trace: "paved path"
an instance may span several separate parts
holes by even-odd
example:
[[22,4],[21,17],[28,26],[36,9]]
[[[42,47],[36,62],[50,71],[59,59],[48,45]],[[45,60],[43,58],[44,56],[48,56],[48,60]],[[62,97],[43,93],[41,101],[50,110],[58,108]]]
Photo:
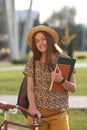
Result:
[[[19,65],[19,66],[9,66],[9,67],[6,67],[5,63],[2,63],[2,66],[1,63],[0,64],[1,67],[0,67],[0,71],[23,70],[25,66],[24,65]],[[87,67],[87,62],[86,63],[76,63],[76,65],[75,66],[76,68],[79,68],[79,67]],[[3,65],[4,64],[4,65]]]
[[[75,109],[76,108],[80,109],[84,108],[87,109],[87,96],[70,96],[69,99],[69,104],[70,108]],[[17,100],[17,95],[0,95],[0,101],[4,101],[4,102],[12,104],[16,104]]]

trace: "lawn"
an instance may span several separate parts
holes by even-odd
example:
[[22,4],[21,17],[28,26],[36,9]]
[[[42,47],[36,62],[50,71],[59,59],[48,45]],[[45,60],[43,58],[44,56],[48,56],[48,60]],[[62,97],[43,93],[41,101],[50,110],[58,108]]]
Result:
[[76,58],[78,64],[79,63],[87,62],[87,51],[76,51],[73,53],[73,57]]
[[87,95],[87,72],[86,74],[87,70],[87,67],[83,68],[78,68],[77,67],[75,76],[76,80],[76,93],[75,91],[74,95]]
[[22,73],[22,69],[21,71],[17,70],[19,71],[4,71],[0,72],[0,94],[17,94],[21,83],[22,79],[24,75]]
[[87,109],[82,109],[76,110],[78,109],[72,109],[71,111],[70,109],[69,116],[69,120],[70,124],[69,122],[70,126],[70,130],[87,130]]

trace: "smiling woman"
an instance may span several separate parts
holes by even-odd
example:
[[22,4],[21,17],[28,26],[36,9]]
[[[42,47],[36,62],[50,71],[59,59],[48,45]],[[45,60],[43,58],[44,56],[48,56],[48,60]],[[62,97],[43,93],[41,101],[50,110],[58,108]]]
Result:
[[[68,112],[67,114],[68,106],[68,98],[69,92],[75,92],[75,88],[76,86],[74,76],[74,71],[72,74],[70,81],[69,81],[63,77],[63,74],[61,70],[59,68],[57,73],[54,71],[56,66],[57,59],[61,56],[64,57],[69,57],[65,55],[65,54],[55,47],[55,44],[58,43],[59,39],[58,33],[52,28],[48,26],[44,25],[39,25],[30,29],[27,35],[27,44],[31,47],[33,54],[33,56],[28,59],[24,69],[24,71],[23,71],[27,78],[27,93],[29,104],[29,110],[32,115],[37,115],[37,120],[38,122],[41,115],[42,114],[49,114],[54,113],[59,111],[60,115],[56,115],[48,119],[47,117],[44,121],[45,122],[41,122],[42,124],[44,123],[46,125],[39,126],[39,130],[63,130],[69,130],[68,121]],[[49,91],[50,85],[51,85],[51,81],[53,81],[57,82],[62,85],[62,87],[65,89],[62,91]],[[32,120],[30,116],[28,116],[28,124],[32,124]],[[62,110],[64,109],[63,117],[62,114],[60,112],[60,107]],[[60,127],[60,123],[62,124]],[[51,119],[51,124],[50,122]],[[42,96],[43,94],[43,98]]]

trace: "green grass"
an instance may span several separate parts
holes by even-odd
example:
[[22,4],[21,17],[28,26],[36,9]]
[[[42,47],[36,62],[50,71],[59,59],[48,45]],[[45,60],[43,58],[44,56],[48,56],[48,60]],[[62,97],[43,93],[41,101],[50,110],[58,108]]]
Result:
[[[87,72],[86,74],[87,70],[87,67],[83,68],[78,68],[77,67],[75,76],[76,80],[76,93],[75,91],[74,95],[87,95]],[[72,93],[72,95],[73,95],[73,94]]]
[[76,110],[70,110],[69,114],[69,118],[70,130],[87,130],[87,109],[82,109],[78,110],[74,109]]
[[87,62],[87,51],[76,51],[73,53],[73,57],[76,58],[77,62],[76,60],[77,63]]
[[17,94],[22,80],[23,76],[22,71],[3,71],[1,72],[0,73],[0,94]]

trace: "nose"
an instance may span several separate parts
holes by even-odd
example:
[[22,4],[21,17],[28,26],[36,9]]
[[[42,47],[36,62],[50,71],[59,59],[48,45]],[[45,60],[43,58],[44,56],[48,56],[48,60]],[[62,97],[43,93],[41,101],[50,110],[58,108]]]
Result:
[[43,43],[41,39],[39,42],[39,44],[42,44]]

